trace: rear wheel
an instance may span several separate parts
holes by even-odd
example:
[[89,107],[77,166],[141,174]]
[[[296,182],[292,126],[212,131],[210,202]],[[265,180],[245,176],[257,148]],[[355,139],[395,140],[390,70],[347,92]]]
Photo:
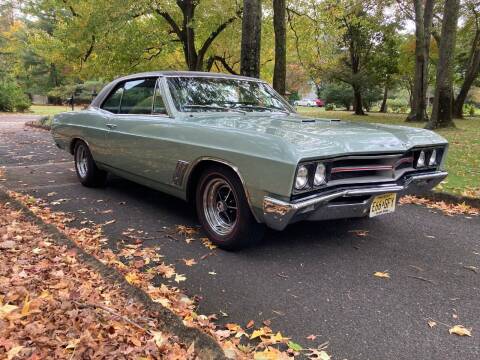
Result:
[[242,184],[235,173],[229,169],[221,166],[212,166],[204,171],[200,178],[197,188],[196,195],[196,201],[197,213],[200,221],[210,240],[216,245],[221,248],[229,250],[236,250],[250,245],[260,240],[263,235],[264,230],[264,226],[256,221],[252,214],[245,195]]
[[74,156],[75,168],[77,176],[82,185],[89,187],[97,187],[104,186],[106,181],[107,176],[107,172],[99,169],[96,164],[86,143],[80,140],[76,142],[74,150]]

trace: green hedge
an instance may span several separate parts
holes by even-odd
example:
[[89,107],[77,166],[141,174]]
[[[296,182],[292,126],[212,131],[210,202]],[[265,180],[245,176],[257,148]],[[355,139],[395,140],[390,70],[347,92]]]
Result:
[[7,78],[7,79],[0,80],[0,111],[3,112],[23,112],[29,109],[31,103],[29,99],[23,92],[16,82],[12,80]]

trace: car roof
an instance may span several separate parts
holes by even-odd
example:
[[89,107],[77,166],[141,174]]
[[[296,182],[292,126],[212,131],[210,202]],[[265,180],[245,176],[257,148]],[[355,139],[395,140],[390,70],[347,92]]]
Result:
[[106,97],[115,86],[119,83],[126,80],[150,77],[193,77],[216,78],[222,78],[242,80],[249,81],[264,82],[263,80],[255,78],[243,76],[221,73],[210,72],[188,71],[153,71],[149,72],[145,72],[132,74],[125,76],[119,77],[112,81],[103,88],[98,94],[96,98],[92,101],[91,106],[100,107],[102,103]]
[[114,79],[117,81],[127,80],[132,78],[145,77],[157,77],[161,76],[170,77],[197,77],[220,78],[228,78],[244,80],[255,81],[259,81],[264,82],[260,79],[244,76],[222,73],[209,72],[193,71],[152,71],[150,72],[136,73]]

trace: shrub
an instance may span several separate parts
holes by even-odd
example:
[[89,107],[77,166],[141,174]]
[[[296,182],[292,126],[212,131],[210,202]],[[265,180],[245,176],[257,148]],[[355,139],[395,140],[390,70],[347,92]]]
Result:
[[[353,101],[353,94],[351,86],[343,83],[328,83],[323,85],[320,94],[320,98],[324,100],[328,104],[332,106],[344,107],[348,109]],[[326,105],[326,110],[329,110]]]
[[468,114],[470,116],[474,116],[475,114],[475,106],[472,104],[464,104],[463,109],[463,114]]
[[403,98],[397,98],[393,99],[387,99],[387,109],[395,113],[407,113],[409,109],[409,105],[408,100],[407,100]]
[[331,111],[335,110],[335,105],[331,103],[329,103],[325,105],[325,110],[327,111]]
[[31,103],[29,99],[23,92],[17,83],[13,80],[8,78],[0,81],[0,111],[9,112],[17,111],[22,112],[26,111],[30,107]]

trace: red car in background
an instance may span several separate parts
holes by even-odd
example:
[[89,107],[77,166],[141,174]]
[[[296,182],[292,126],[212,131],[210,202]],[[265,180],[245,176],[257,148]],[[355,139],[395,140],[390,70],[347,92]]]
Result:
[[325,101],[320,99],[315,99],[315,102],[318,107],[324,107],[325,105]]

